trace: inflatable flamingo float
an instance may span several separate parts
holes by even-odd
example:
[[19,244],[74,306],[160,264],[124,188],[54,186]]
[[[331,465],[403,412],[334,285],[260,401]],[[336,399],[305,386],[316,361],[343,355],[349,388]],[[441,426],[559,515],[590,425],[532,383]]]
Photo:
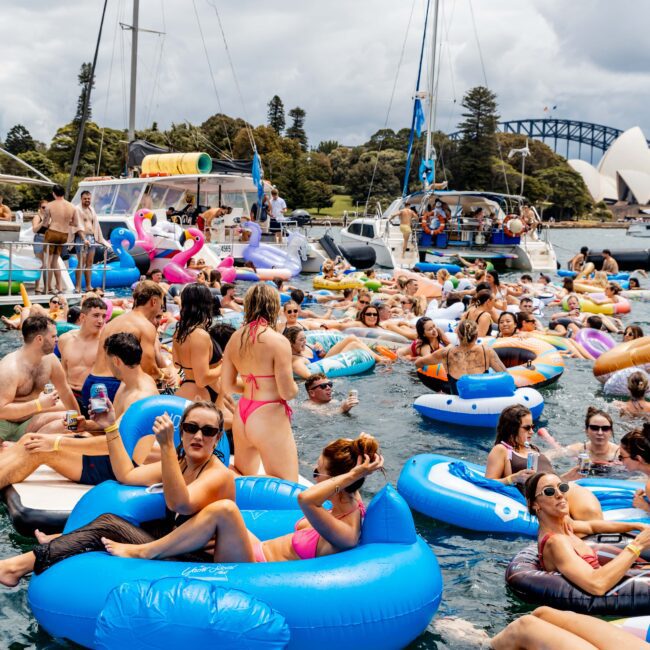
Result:
[[168,282],[184,284],[196,281],[196,273],[189,269],[185,268],[190,259],[200,251],[204,244],[205,239],[203,233],[199,230],[195,228],[189,228],[184,230],[180,238],[180,245],[184,247],[185,241],[192,240],[192,246],[187,250],[183,250],[175,254],[163,268],[162,271],[164,276]]
[[144,230],[143,224],[145,219],[149,220],[152,227],[156,225],[156,216],[151,210],[141,209],[136,212],[134,216],[134,225],[138,239],[135,240],[135,245],[141,247],[148,255],[150,260],[154,259],[156,249],[154,239],[151,233]]
[[221,278],[223,282],[230,283],[236,282],[237,276],[237,272],[234,266],[234,259],[232,256],[228,256],[221,261],[217,267],[221,274]]

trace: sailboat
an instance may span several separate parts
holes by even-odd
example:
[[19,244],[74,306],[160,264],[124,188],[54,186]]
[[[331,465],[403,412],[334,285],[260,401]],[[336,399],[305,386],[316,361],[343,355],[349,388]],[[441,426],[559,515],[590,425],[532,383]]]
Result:
[[[447,190],[445,184],[436,183],[436,151],[432,140],[435,112],[435,80],[438,21],[440,0],[434,0],[430,37],[431,43],[427,90],[420,90],[421,71],[427,39],[427,29],[431,0],[428,0],[426,9],[419,67],[414,98],[410,141],[402,196],[396,199],[382,212],[379,208],[376,214],[355,219],[341,230],[340,237],[342,243],[371,246],[375,251],[378,265],[390,268],[411,267],[419,263],[423,269],[435,270],[437,263],[426,264],[430,256],[439,263],[443,257],[455,261],[459,256],[468,259],[483,258],[502,268],[525,271],[553,271],[557,269],[556,254],[548,238],[548,229],[542,229],[541,235],[534,231],[524,232],[523,224],[519,218],[525,199],[523,195],[510,195],[493,192]],[[422,189],[412,193],[407,192],[414,136],[419,135],[426,123],[426,146],[419,170]],[[402,254],[403,239],[396,216],[405,206],[415,209],[418,224],[425,224],[427,229],[419,227],[415,230],[408,250]],[[428,215],[433,213],[437,199],[447,208],[429,227]]]

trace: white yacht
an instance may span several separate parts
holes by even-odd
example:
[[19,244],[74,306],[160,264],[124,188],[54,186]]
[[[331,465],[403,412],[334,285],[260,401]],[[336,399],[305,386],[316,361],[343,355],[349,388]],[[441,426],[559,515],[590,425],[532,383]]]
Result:
[[629,225],[626,231],[626,235],[636,237],[650,237],[650,221],[644,221],[634,222]]
[[[354,219],[340,231],[340,241],[345,244],[366,245],[375,249],[378,265],[390,268],[409,267],[418,262],[432,261],[428,256],[438,261],[442,258],[462,257],[468,259],[480,257],[490,260],[498,266],[520,271],[554,271],[558,268],[556,254],[548,238],[548,229],[544,227],[540,233],[525,233],[509,236],[504,232],[503,225],[515,208],[523,203],[523,197],[493,193],[435,190],[426,192],[419,192],[395,200],[381,215]],[[433,236],[427,235],[419,227],[415,229],[407,253],[403,254],[403,239],[396,214],[406,205],[413,207],[420,216],[437,199],[444,201],[449,207],[451,215],[440,234]],[[486,218],[480,220],[471,216],[481,207]]]

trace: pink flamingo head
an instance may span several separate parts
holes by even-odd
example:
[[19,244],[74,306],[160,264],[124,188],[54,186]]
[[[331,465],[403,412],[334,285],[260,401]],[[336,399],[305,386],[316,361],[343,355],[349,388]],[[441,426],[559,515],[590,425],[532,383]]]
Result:
[[234,259],[232,256],[228,256],[222,260],[218,265],[217,267],[218,269],[222,269],[229,268],[234,266]]
[[135,245],[139,246],[148,253],[150,259],[153,259],[155,252],[155,246],[154,239],[150,232],[145,231],[143,226],[144,218],[150,221],[152,227],[156,225],[156,216],[151,210],[141,209],[136,212],[134,216],[134,225],[138,238],[135,243]]
[[188,241],[192,242],[191,248],[183,250],[174,255],[170,261],[182,267],[184,267],[190,259],[200,251],[204,244],[205,239],[203,233],[199,230],[195,228],[189,228],[184,230],[180,238],[180,245],[183,246]]

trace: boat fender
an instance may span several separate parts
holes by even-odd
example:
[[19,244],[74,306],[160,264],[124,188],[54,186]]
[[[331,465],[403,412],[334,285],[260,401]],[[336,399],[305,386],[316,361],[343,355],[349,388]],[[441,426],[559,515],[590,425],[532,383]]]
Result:
[[264,602],[240,590],[224,588],[208,582],[195,579],[162,578],[154,581],[138,580],[123,583],[111,591],[98,617],[93,648],[104,650],[122,647],[134,650],[150,650],[154,648],[186,647],[191,648],[211,647],[228,648],[240,647],[255,650],[285,648],[290,641],[290,631],[284,617]]
[[515,394],[516,387],[514,379],[511,375],[506,372],[475,375],[465,375],[460,378],[457,383],[458,395],[463,399],[475,399],[495,397],[511,396]]

